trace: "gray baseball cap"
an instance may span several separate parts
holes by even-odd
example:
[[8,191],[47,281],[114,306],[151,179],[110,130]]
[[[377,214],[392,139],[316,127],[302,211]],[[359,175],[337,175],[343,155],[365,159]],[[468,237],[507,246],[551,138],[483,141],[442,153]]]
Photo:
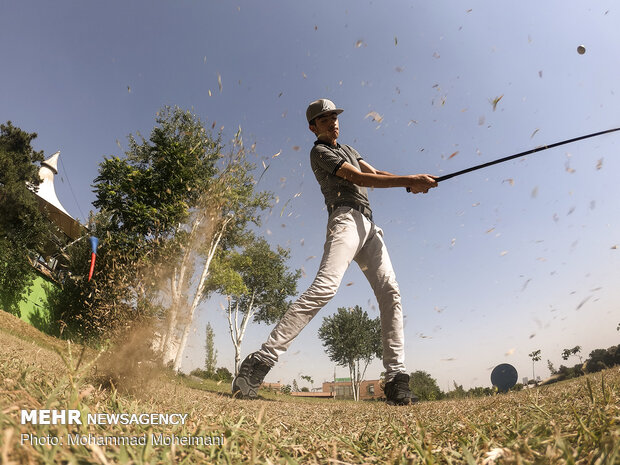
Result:
[[342,113],[345,110],[337,108],[336,109],[336,105],[330,100],[326,99],[319,99],[309,104],[309,105],[306,111],[306,115],[308,123],[314,119],[324,114],[334,112],[338,114]]

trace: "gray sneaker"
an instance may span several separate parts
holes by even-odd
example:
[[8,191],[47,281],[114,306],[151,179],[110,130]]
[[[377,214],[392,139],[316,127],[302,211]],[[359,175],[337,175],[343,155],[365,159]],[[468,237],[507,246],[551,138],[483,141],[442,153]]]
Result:
[[259,388],[271,367],[260,360],[256,356],[254,352],[246,357],[240,365],[238,374],[234,379],[232,385],[232,393],[234,397],[245,399],[256,399]]
[[410,377],[405,373],[399,373],[389,382],[385,383],[384,391],[388,405],[408,405],[418,401],[419,399],[410,391],[409,384]]

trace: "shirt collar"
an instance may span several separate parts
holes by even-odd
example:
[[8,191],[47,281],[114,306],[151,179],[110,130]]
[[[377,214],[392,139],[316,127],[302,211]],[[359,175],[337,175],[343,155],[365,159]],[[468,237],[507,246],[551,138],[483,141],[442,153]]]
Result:
[[324,145],[328,147],[333,149],[337,149],[340,148],[340,145],[337,141],[335,146],[333,146],[317,139],[314,143],[314,146],[319,145]]

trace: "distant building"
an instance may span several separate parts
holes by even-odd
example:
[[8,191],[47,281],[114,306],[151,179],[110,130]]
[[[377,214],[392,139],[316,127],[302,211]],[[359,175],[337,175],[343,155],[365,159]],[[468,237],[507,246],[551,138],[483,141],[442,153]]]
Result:
[[[323,393],[329,393],[340,399],[353,399],[353,392],[350,378],[336,378],[334,382],[323,382]],[[381,384],[381,380],[366,380],[361,382],[360,389],[360,400],[370,400],[384,398],[385,396]]]
[[275,383],[262,383],[261,388],[264,389],[268,390],[275,391],[279,392],[283,386],[279,381]]
[[314,391],[316,392],[306,391],[302,391],[298,392],[293,392],[289,393],[293,396],[300,397],[325,398],[331,398],[335,397],[333,393],[327,392],[320,392]]
[[[323,382],[322,388],[317,388],[310,391],[291,392],[290,395],[298,397],[328,398],[347,399],[354,399],[350,378],[336,378],[335,382]],[[382,380],[369,380],[367,381],[362,381],[360,388],[360,400],[371,400],[385,398],[381,384]],[[270,391],[280,392],[284,385],[279,381],[275,383],[262,383],[261,388]]]

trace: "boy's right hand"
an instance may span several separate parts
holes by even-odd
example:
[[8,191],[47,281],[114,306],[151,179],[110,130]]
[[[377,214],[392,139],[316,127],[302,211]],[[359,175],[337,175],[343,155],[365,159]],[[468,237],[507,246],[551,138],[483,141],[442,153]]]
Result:
[[407,191],[415,194],[418,193],[427,193],[429,189],[436,187],[438,184],[434,176],[427,174],[418,174],[409,176],[411,180],[411,184],[407,187]]

